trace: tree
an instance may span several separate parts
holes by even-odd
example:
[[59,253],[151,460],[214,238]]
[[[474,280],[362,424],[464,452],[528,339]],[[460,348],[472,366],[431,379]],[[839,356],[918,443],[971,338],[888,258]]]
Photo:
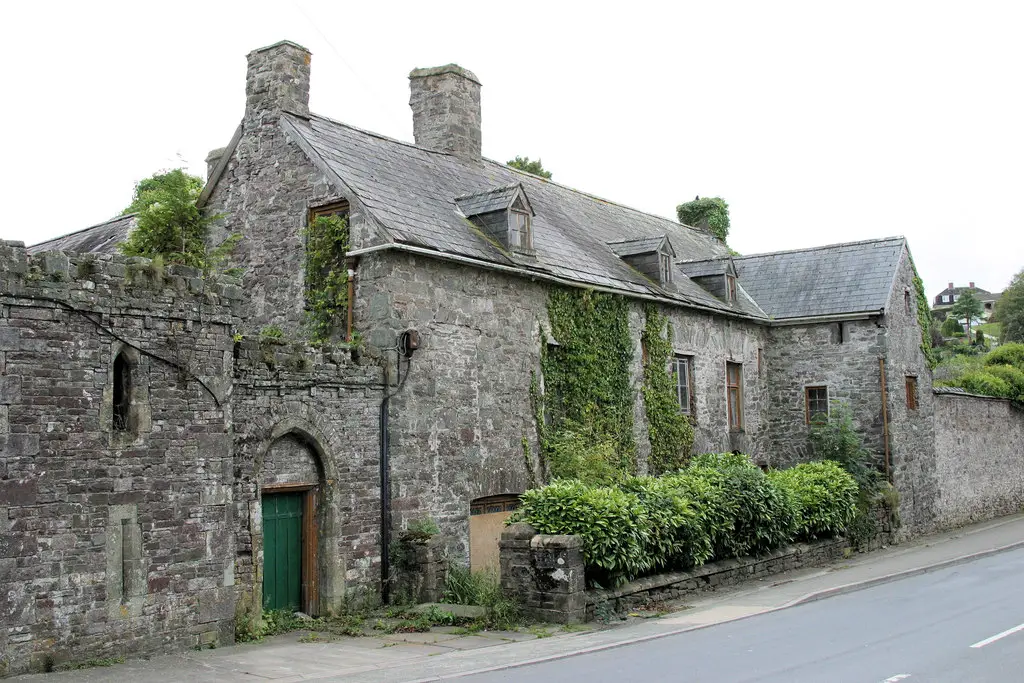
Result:
[[118,245],[121,252],[129,256],[158,257],[168,262],[207,269],[213,266],[215,261],[223,260],[240,237],[233,235],[215,249],[207,250],[206,239],[210,224],[220,217],[204,215],[196,204],[204,184],[201,178],[188,174],[181,168],[154,174],[136,185],[132,203],[121,213],[137,215],[135,227],[124,242]]
[[957,319],[965,319],[967,335],[970,339],[971,331],[972,321],[976,320],[981,321],[984,311],[984,306],[977,298],[972,291],[968,289],[958,296],[956,301],[950,310],[950,314]]
[[694,200],[677,206],[677,215],[680,223],[707,230],[725,244],[730,228],[730,222],[728,205],[723,199],[716,197],[709,197],[701,198],[697,196]]
[[547,179],[552,179],[552,173],[544,169],[540,158],[532,162],[529,157],[523,157],[517,156],[516,158],[507,162],[507,166]]
[[993,319],[1001,323],[1001,342],[1024,342],[1024,269],[1013,278],[1013,279],[996,304]]

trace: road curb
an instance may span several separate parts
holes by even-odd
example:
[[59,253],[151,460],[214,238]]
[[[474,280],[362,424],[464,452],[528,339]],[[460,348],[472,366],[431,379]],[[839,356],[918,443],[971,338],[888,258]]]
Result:
[[843,585],[810,593],[779,606],[765,611],[774,611],[812,602],[842,594],[855,592],[894,581],[924,574],[965,563],[1004,552],[1024,547],[1024,539],[1013,543],[937,562],[927,565]]
[[790,608],[843,594],[855,592],[902,579],[924,574],[1024,547],[1024,540],[981,551],[886,575],[810,593],[778,606],[769,607],[754,613],[726,619],[712,623],[688,626],[660,633],[651,634],[540,657],[466,671],[413,680],[406,683],[433,683],[487,673],[523,667],[627,646],[682,634]]

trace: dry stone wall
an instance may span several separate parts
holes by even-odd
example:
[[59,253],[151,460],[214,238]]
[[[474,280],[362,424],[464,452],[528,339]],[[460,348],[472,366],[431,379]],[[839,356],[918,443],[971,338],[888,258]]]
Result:
[[[144,259],[48,252],[29,257],[21,243],[0,242],[0,624],[0,673],[52,667],[66,660],[145,654],[233,639],[234,621],[234,510],[231,504],[232,461],[227,409],[231,378],[231,332],[242,294],[236,280],[204,281],[194,269],[175,267],[162,269]],[[131,421],[123,431],[114,427],[111,385],[114,359],[121,352],[129,358]]]

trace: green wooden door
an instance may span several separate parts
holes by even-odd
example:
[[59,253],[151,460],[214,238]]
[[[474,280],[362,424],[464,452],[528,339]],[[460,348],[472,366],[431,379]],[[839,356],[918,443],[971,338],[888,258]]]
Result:
[[270,495],[263,497],[264,565],[263,588],[263,599],[264,609],[271,610],[281,609],[294,611],[301,610],[302,554],[302,513],[304,493]]

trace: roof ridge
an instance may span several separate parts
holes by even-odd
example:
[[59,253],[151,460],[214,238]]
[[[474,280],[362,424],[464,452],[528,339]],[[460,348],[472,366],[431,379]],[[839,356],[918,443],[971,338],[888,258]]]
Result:
[[[883,238],[877,238],[809,247],[758,253],[752,254],[731,256],[735,260],[777,255],[781,254],[817,251],[842,247],[884,242],[893,241],[906,241],[906,237],[897,235]],[[716,259],[703,259],[706,260],[718,260]]]
[[131,212],[133,213],[119,215],[92,225],[47,239],[28,246],[31,248],[37,247],[48,243],[53,242],[109,224],[113,223],[119,220],[130,218],[137,216],[139,212]]
[[418,146],[415,144],[362,128],[329,117],[314,113],[310,113],[310,119],[318,119],[356,131],[376,138],[408,147],[424,152],[449,157],[454,157],[455,155]]

